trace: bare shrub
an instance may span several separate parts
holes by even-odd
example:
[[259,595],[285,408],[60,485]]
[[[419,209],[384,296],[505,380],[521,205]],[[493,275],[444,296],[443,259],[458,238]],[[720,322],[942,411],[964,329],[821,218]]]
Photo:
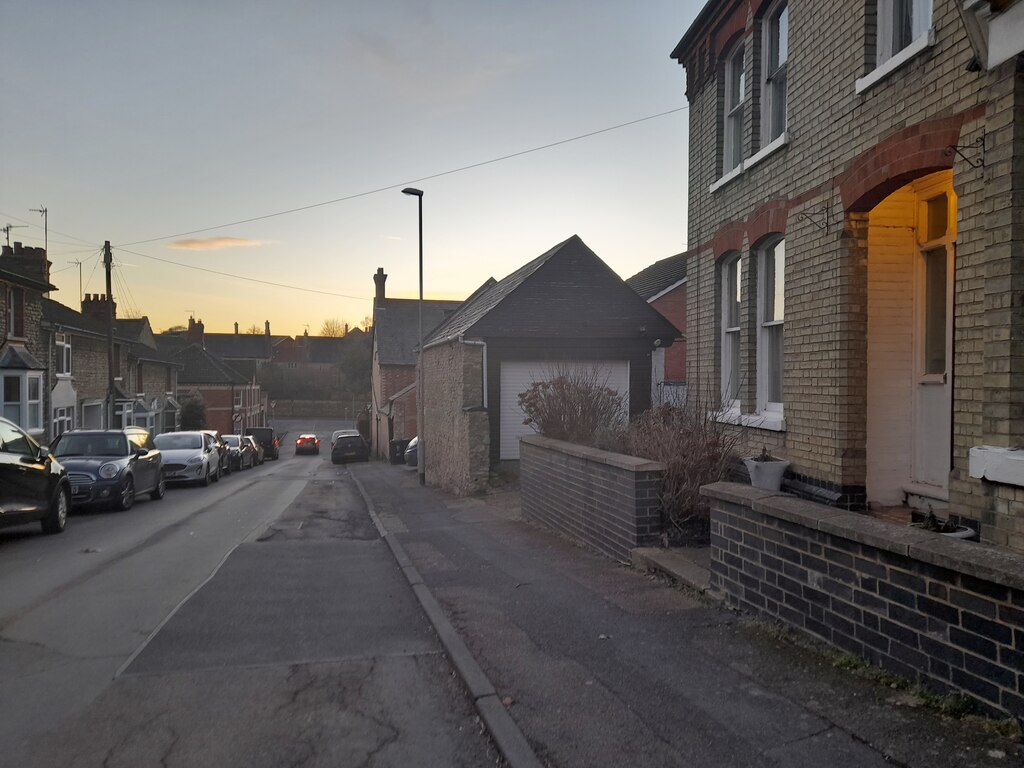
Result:
[[546,437],[602,448],[614,447],[625,420],[626,409],[622,395],[607,386],[608,379],[596,365],[590,368],[563,367],[556,370],[553,378],[535,383],[518,397],[518,401],[526,416],[524,422]]
[[700,486],[723,480],[736,460],[735,449],[741,432],[717,418],[717,401],[708,387],[691,387],[684,405],[680,407],[664,405],[645,412],[634,418],[622,437],[622,451],[628,454],[664,463],[667,467],[661,492],[665,537],[669,542],[708,536],[709,507],[699,494]]

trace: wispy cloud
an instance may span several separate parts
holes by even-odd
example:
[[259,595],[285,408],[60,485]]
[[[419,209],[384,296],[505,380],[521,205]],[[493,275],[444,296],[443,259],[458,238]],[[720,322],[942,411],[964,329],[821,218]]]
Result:
[[169,244],[170,248],[180,250],[203,251],[243,247],[251,247],[271,244],[275,241],[256,240],[244,238],[226,237],[209,237],[211,238],[188,239],[175,241]]
[[399,241],[403,241],[403,237],[397,236],[388,235],[384,237],[389,240]]

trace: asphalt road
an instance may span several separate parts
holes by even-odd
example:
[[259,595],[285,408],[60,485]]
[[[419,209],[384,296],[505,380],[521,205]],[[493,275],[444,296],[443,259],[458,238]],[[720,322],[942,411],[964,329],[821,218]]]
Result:
[[[329,461],[329,432],[350,424],[312,420],[276,423],[286,433],[280,460],[228,477],[208,488],[172,488],[162,501],[141,500],[127,513],[101,512],[72,515],[65,534],[44,538],[31,527],[0,532],[0,764],[52,766],[281,766],[285,765],[470,766],[494,764],[495,754],[409,588],[372,523],[347,469]],[[321,435],[321,456],[294,456],[294,436],[307,431]]]

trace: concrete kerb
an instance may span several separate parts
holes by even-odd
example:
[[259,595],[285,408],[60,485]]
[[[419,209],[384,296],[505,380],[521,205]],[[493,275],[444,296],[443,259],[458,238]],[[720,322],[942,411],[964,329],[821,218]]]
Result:
[[372,521],[389,548],[425,612],[448,655],[470,693],[479,714],[510,768],[543,768],[528,741],[497,696],[495,688],[446,616],[406,554],[399,541],[388,533],[374,508],[371,498],[358,478],[349,472],[366,505]]

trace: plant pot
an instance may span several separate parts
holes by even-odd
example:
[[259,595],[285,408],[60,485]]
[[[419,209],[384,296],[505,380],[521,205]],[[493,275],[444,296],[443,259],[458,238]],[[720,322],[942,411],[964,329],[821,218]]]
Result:
[[749,473],[752,486],[760,489],[776,491],[780,490],[783,477],[790,462],[785,460],[760,461],[752,457],[742,459]]
[[[973,539],[977,534],[970,526],[960,525],[955,530],[949,531],[931,531],[950,538],[966,540]],[[932,530],[924,527],[921,523],[913,523],[912,526],[923,530]]]

